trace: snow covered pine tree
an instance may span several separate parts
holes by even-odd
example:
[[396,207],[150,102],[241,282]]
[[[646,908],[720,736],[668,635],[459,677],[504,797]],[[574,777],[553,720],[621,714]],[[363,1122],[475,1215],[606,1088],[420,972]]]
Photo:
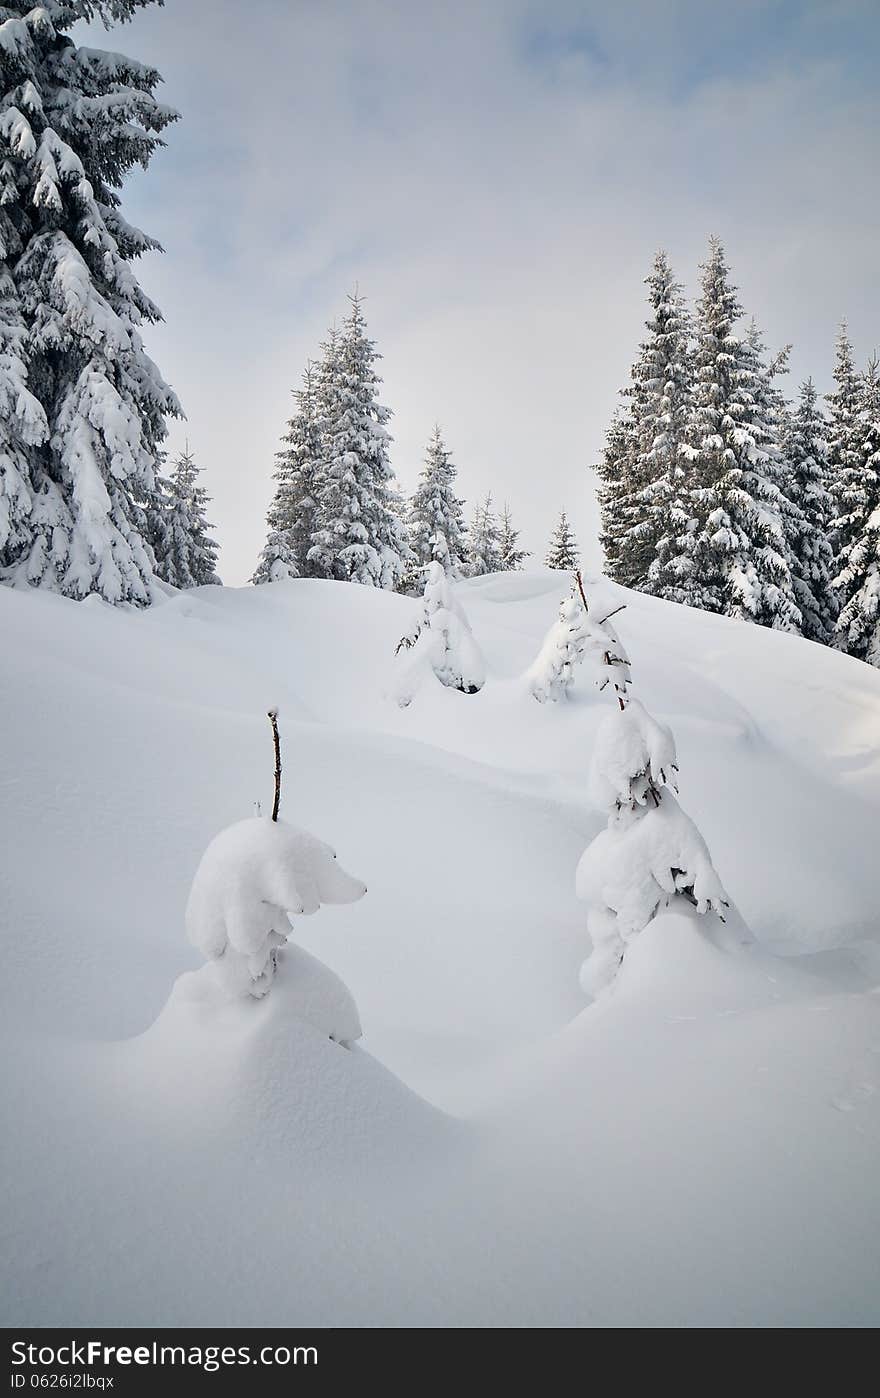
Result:
[[880,668],[880,369],[875,357],[870,363],[862,382],[859,398],[859,431],[852,436],[858,463],[843,467],[839,479],[839,500],[842,513],[834,523],[841,545],[838,563],[840,570],[834,582],[841,604],[835,643],[852,655]]
[[443,440],[439,424],[435,426],[427,448],[424,466],[409,508],[409,541],[414,557],[407,574],[408,587],[422,589],[425,570],[431,562],[439,563],[447,575],[454,578],[460,575],[466,547],[463,503],[454,492],[457,471]]
[[[607,619],[592,620],[595,635],[591,648],[600,665],[599,688],[614,687],[618,705],[600,723],[591,760],[588,790],[593,804],[607,814],[607,826],[584,851],[577,868],[576,892],[587,905],[587,926],[594,948],[581,969],[581,985],[594,998],[614,980],[628,944],[662,910],[673,905],[692,914],[719,916],[729,904],[703,838],[674,796],[677,764],[674,740],[669,729],[655,721],[638,700],[628,695],[629,667],[614,631]],[[603,649],[602,632],[609,640]]]
[[688,500],[689,464],[695,454],[687,440],[691,414],[690,320],[665,252],[658,250],[648,279],[650,313],[645,325],[648,332],[630,374],[631,383],[621,395],[628,400],[626,409],[618,412],[607,437],[600,474],[603,480],[601,500],[610,576],[624,584],[681,600],[687,589],[689,570],[687,556],[692,509]]
[[179,403],[144,350],[139,326],[160,320],[159,311],[140,288],[132,272],[131,260],[158,244],[122,218],[118,188],[133,165],[147,165],[174,113],[152,96],[160,78],[155,70],[120,55],[77,46],[66,32],[80,19],[126,20],[151,0],[46,0],[38,6],[26,2],[0,6],[0,328],[0,578],[7,583],[41,585],[78,599],[94,591],[110,603],[150,604],[154,560],[145,536],[157,493],[156,468],[168,414],[179,415]]
[[[556,701],[566,696],[574,683],[574,670],[587,656],[599,666],[596,682],[601,690],[610,682],[619,696],[626,695],[630,675],[628,657],[610,619],[624,608],[609,599],[606,606],[600,592],[594,595],[594,608],[588,607],[582,576],[578,570],[572,581],[571,595],[561,601],[558,618],[548,632],[537,656],[525,675],[531,694],[540,702]],[[598,618],[595,614],[597,601],[601,601]]]
[[[826,437],[828,453],[829,486],[834,502],[834,518],[847,514],[842,497],[848,482],[852,480],[851,472],[859,470],[861,458],[860,416],[863,390],[862,377],[855,367],[846,321],[840,325],[836,343],[836,355],[833,375],[836,387],[833,393],[826,395],[830,416]],[[832,546],[838,556],[842,543],[835,530],[831,537]]]
[[797,408],[788,418],[783,444],[787,475],[786,493],[798,512],[790,537],[791,567],[795,600],[802,616],[802,635],[819,643],[829,644],[833,635],[838,611],[836,598],[832,586],[834,559],[830,538],[834,513],[834,501],[829,488],[830,475],[825,438],[826,422],[818,407],[817,394],[812,379],[801,384]]
[[572,595],[560,602],[558,618],[548,632],[538,654],[526,673],[526,679],[530,692],[540,702],[554,702],[566,696],[574,682],[574,670],[584,657],[588,635],[587,617],[573,584]]
[[315,528],[317,477],[320,455],[320,433],[318,425],[318,367],[310,361],[304,371],[302,388],[293,392],[297,410],[289,421],[283,447],[276,455],[275,494],[267,516],[268,536],[252,581],[256,584],[308,575],[313,571],[307,559]]
[[177,588],[188,588],[221,583],[216,571],[218,546],[208,531],[213,527],[207,522],[206,511],[209,498],[204,488],[197,485],[201,469],[196,464],[187,444],[185,450],[177,455],[169,478],[158,477],[161,493],[157,516],[151,513],[149,534],[156,561],[156,575],[165,582]]
[[692,596],[692,605],[787,631],[800,631],[801,617],[794,598],[784,514],[787,503],[780,487],[784,475],[770,379],[774,371],[763,362],[756,333],[741,340],[733,329],[742,312],[719,239],[712,238],[702,277],[701,296],[697,304],[697,347],[695,356],[693,445],[698,454],[693,466],[696,489],[692,499],[701,501],[700,530],[690,545],[694,570],[701,583]]
[[520,531],[514,528],[508,503],[505,502],[500,519],[498,539],[498,553],[499,571],[516,571],[521,569],[526,558],[530,556],[528,551],[521,549],[519,545]]
[[331,340],[319,384],[317,413],[322,455],[316,473],[317,515],[313,542],[307,556],[318,575],[394,590],[412,557],[405,530],[393,506],[394,476],[388,457],[390,410],[377,402],[380,379],[374,367],[380,357],[368,335],[358,294],[350,296],[351,310],[339,335]]
[[485,664],[463,609],[453,594],[449,580],[440,562],[430,562],[427,567],[425,588],[421,614],[411,630],[402,637],[396,649],[395,672],[390,691],[400,707],[408,706],[428,672],[432,671],[443,685],[470,695],[478,692],[485,684]]
[[576,541],[567,520],[566,512],[562,511],[558,524],[551,539],[546,560],[546,565],[549,569],[570,571],[578,567],[579,557]]
[[499,537],[498,522],[492,504],[491,491],[481,504],[477,505],[469,531],[466,572],[469,577],[480,577],[500,570]]

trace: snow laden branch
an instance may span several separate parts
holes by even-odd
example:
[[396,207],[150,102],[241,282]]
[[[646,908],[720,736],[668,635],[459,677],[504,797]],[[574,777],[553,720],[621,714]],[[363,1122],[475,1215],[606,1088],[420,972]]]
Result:
[[413,626],[399,641],[395,655],[395,665],[390,692],[400,707],[407,707],[430,672],[444,685],[470,695],[478,692],[485,684],[485,664],[463,608],[454,595],[448,578],[441,564],[435,561],[428,565],[421,613]]
[[[599,689],[614,687],[618,708],[607,713],[598,730],[590,766],[588,789],[591,802],[607,816],[607,825],[582,854],[576,874],[576,893],[587,905],[587,925],[594,948],[582,968],[581,985],[594,998],[613,982],[629,943],[662,911],[674,904],[685,905],[696,914],[720,919],[729,902],[701,833],[678,803],[676,780],[678,768],[674,736],[666,726],[656,721],[638,700],[628,695],[629,663],[618,644],[603,651]],[[609,613],[594,627],[611,631]],[[578,574],[578,590],[585,606],[583,583]]]

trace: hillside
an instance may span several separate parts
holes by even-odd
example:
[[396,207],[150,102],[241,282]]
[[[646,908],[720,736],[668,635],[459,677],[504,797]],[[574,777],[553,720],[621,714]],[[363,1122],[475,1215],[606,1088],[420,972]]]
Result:
[[[367,588],[312,581],[174,594],[142,614],[0,588],[3,803],[0,921],[5,1195],[0,1321],[8,1324],[661,1325],[877,1324],[880,1320],[880,875],[880,672],[818,645],[602,585],[626,610],[615,620],[633,661],[634,691],[678,738],[682,803],[697,821],[757,945],[735,956],[716,949],[685,918],[658,918],[631,951],[614,992],[589,1006],[577,980],[589,943],[573,882],[578,856],[603,823],[584,795],[592,738],[609,701],[581,679],[569,703],[538,706],[519,681],[568,587],[562,575],[539,571],[479,578],[458,589],[490,668],[486,689],[470,697],[434,684],[402,711],[385,697],[391,655],[415,603]],[[264,1002],[203,1026],[175,979],[199,964],[182,931],[187,892],[201,853],[216,832],[271,800],[270,704],[281,711],[285,816],[328,840],[369,889],[365,900],[297,921],[293,938],[340,974],[357,999],[365,1038],[349,1053],[287,1016],[284,977]]]

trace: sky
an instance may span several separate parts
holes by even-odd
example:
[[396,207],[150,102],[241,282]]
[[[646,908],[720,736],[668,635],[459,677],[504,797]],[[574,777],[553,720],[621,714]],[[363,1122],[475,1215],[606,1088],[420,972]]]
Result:
[[166,79],[159,95],[182,114],[147,172],[131,176],[122,200],[125,215],[161,240],[166,252],[141,260],[139,277],[166,317],[145,335],[149,350],[182,401],[188,419],[171,430],[172,451],[189,439],[210,494],[225,583],[244,584],[263,544],[274,460],[304,365],[358,286],[372,336],[382,354],[383,400],[394,411],[392,461],[406,492],[414,488],[432,425],[441,423],[469,507],[486,492],[509,503],[526,547],[541,559],[560,509],[569,512],[588,568],[600,566],[592,466],[638,345],[646,312],[643,281],[660,246],[692,296],[710,233],[721,236],[746,312],[756,317],[770,348],[793,342],[789,393],[810,373],[822,391],[829,389],[837,325],[844,315],[861,362],[880,344],[877,54],[880,18],[877,0],[599,0],[167,0],[107,34],[97,25],[76,27],[75,39],[154,63]]

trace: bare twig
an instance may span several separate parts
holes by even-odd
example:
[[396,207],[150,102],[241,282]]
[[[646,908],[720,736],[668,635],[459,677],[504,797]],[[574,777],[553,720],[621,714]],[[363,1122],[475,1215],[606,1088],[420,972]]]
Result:
[[278,715],[277,709],[268,710],[268,715],[272,729],[275,761],[274,780],[274,799],[271,820],[277,823],[280,804],[282,771],[280,741],[277,719]]
[[589,609],[583,585],[581,572],[578,569],[575,573],[575,578],[583,604],[585,612],[589,615]]
[[614,616],[626,608],[627,604],[622,604],[615,609],[600,620],[598,624],[601,625],[610,620]]

